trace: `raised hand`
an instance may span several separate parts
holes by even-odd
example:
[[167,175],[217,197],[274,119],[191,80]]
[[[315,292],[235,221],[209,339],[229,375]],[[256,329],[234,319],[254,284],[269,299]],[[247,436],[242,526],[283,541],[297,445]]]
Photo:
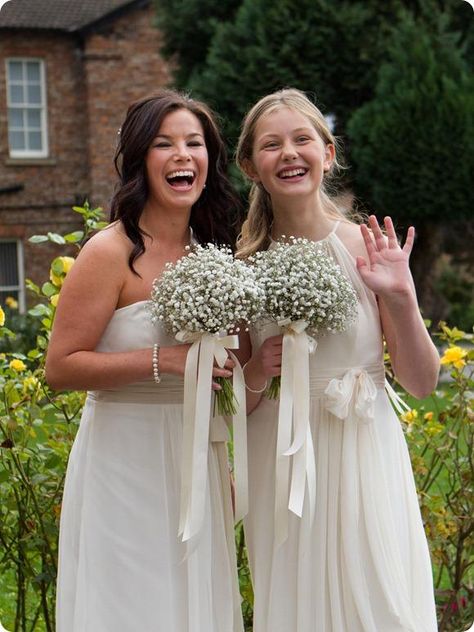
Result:
[[383,234],[376,218],[372,214],[369,218],[370,233],[369,227],[365,225],[360,226],[361,231],[366,247],[368,255],[368,262],[362,257],[357,257],[356,261],[359,272],[366,286],[381,297],[397,294],[408,294],[413,292],[413,283],[409,265],[409,258],[413,247],[415,232],[413,227],[409,227],[404,245],[401,247],[397,239],[391,217],[385,217],[384,224],[387,235]]

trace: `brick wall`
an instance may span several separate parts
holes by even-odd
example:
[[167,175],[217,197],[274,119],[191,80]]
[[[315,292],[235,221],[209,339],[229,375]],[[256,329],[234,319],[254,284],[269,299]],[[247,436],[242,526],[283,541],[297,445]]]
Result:
[[164,62],[159,53],[160,43],[160,32],[153,26],[155,19],[155,12],[151,3],[148,7],[129,11],[116,20],[90,34],[86,39],[84,51],[87,87],[89,95],[89,160],[91,167],[91,193],[93,202],[108,209],[108,203],[113,192],[116,177],[112,162],[117,140],[117,132],[124,118],[128,106],[131,101],[146,95],[158,88],[169,84],[171,78],[168,65]]
[[[79,225],[70,207],[81,202],[87,197],[93,204],[107,210],[116,179],[113,162],[118,130],[130,102],[170,82],[169,68],[159,55],[160,40],[159,33],[153,25],[155,18],[153,6],[151,2],[146,8],[135,8],[92,28],[82,36],[52,32],[2,30],[0,40],[0,188],[22,184],[22,191],[0,194],[0,238],[20,238],[24,241],[25,275],[38,283],[46,279],[51,258],[64,252],[64,248],[49,244],[32,245],[27,242],[29,236],[39,233],[73,231]],[[37,57],[45,60],[47,89],[48,133],[50,155],[47,159],[29,160],[11,160],[8,155],[5,69],[4,59],[8,57]]]

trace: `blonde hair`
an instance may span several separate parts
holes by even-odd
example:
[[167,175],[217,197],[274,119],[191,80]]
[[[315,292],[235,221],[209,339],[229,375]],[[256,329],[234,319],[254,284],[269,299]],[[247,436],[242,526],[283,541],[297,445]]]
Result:
[[[324,210],[328,217],[336,219],[346,219],[345,214],[338,207],[327,191],[326,180],[332,176],[342,167],[337,158],[338,141],[331,132],[327,123],[322,113],[309,99],[302,91],[295,89],[283,89],[266,96],[259,100],[250,110],[244,119],[241,132],[236,151],[236,162],[241,171],[246,175],[246,164],[252,161],[252,157],[256,126],[262,117],[284,107],[290,108],[304,115],[311,123],[325,144],[332,144],[336,152],[334,160],[322,183],[320,192]],[[270,196],[260,183],[252,183],[249,195],[249,208],[247,218],[243,224],[237,243],[237,257],[246,258],[257,251],[267,249],[270,244],[270,236],[273,219],[272,205]]]

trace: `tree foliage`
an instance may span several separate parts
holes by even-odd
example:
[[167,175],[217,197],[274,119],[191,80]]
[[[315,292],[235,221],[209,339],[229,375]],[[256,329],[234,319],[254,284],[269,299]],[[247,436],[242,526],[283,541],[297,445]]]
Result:
[[474,83],[461,53],[456,36],[447,32],[443,20],[436,33],[407,14],[404,23],[398,26],[389,47],[389,61],[381,66],[373,99],[354,113],[348,128],[352,146],[352,157],[356,167],[356,182],[359,192],[381,212],[391,214],[402,220],[450,221],[470,212],[474,205],[474,194],[471,183],[474,166]]

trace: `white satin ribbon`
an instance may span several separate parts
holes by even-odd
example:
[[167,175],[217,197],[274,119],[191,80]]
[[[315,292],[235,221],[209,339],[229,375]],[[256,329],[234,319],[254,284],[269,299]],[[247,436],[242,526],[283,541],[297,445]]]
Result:
[[407,404],[393,388],[386,378],[385,381],[385,389],[390,400],[393,406],[396,410],[399,415],[402,415],[403,413],[411,410],[410,406]]
[[363,423],[371,423],[374,419],[374,404],[377,393],[377,388],[372,378],[365,370],[354,368],[346,372],[341,379],[333,378],[329,383],[325,391],[326,399],[326,409],[340,419],[346,419],[351,412]]
[[[306,334],[308,323],[302,320],[293,322],[287,319],[277,323],[283,330],[281,378],[276,456],[275,507],[275,546],[282,544],[288,536],[288,509],[300,517],[302,517],[306,482],[308,486],[308,495],[311,525],[314,519],[316,495],[316,466],[309,417],[309,354],[315,351],[317,344],[315,340]],[[290,481],[290,459],[292,455],[291,483],[288,498],[288,489]]]
[[[177,340],[184,343],[192,343],[187,356],[184,380],[183,427],[179,532],[184,543],[198,535],[203,524],[208,476],[208,450],[209,446],[212,392],[212,371],[215,357],[218,366],[223,367],[229,355],[235,362],[233,373],[233,387],[238,411],[233,417],[234,463],[236,494],[236,520],[240,520],[248,512],[247,453],[247,437],[245,403],[245,383],[242,369],[235,355],[227,349],[236,349],[239,345],[238,337],[204,333],[192,333],[181,331],[176,336]],[[223,435],[220,431],[218,439]]]

